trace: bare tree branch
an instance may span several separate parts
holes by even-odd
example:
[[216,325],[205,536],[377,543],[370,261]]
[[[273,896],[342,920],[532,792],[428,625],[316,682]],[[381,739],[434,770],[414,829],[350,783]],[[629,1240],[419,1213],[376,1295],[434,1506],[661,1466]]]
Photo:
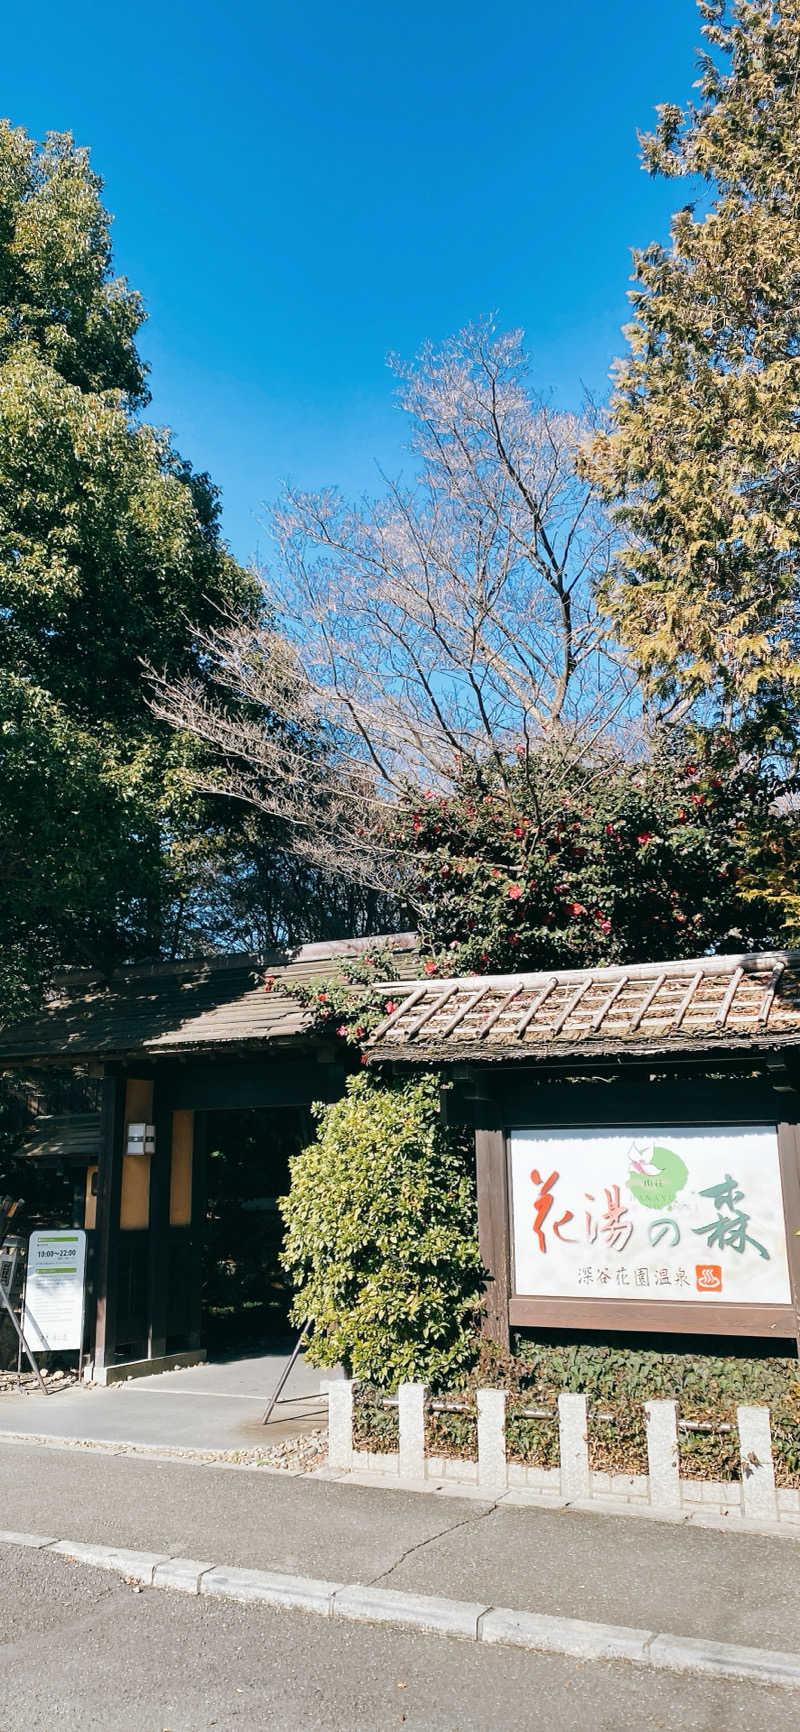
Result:
[[[218,765],[213,788],[289,823],[298,853],[329,870],[342,870],[374,888],[407,891],[403,859],[385,842],[392,806],[413,788],[445,793],[491,764],[495,775],[513,760],[535,781],[542,746],[557,746],[567,764],[620,730],[635,706],[634,683],[595,601],[612,556],[612,529],[597,496],[576,470],[576,455],[587,430],[576,416],[556,411],[533,396],[520,334],[499,334],[487,323],[467,330],[439,348],[427,347],[410,367],[391,361],[401,406],[409,417],[417,474],[411,485],[388,481],[380,498],[350,508],[333,489],[314,494],[287,488],[270,522],[274,556],[262,576],[269,626],[256,631],[231,618],[201,640],[202,655],[220,696],[216,703],[191,684],[156,680],[155,712],[210,745]],[[536,799],[545,810],[548,790],[536,788]]]

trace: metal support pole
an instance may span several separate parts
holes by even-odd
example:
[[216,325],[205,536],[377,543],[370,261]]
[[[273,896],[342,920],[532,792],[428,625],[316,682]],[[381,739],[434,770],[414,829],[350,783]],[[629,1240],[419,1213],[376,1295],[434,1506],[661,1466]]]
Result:
[[18,1338],[18,1367],[21,1367],[21,1355],[23,1350],[44,1394],[50,1394],[37,1362],[29,1347],[11,1301],[10,1293],[18,1255],[15,1251],[11,1256],[2,1258],[9,1266],[7,1284],[0,1273],[0,1301],[9,1315]]
[[303,1343],[311,1328],[311,1320],[307,1320],[288,1361],[280,1377],[274,1392],[267,1406],[261,1424],[267,1424],[296,1363],[301,1351]]

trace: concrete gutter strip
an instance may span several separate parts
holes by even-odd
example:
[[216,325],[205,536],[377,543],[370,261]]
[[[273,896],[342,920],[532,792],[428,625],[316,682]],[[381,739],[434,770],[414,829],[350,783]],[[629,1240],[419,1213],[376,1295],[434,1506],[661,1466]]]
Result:
[[113,1571],[137,1586],[159,1587],[370,1623],[390,1624],[492,1644],[558,1654],[582,1660],[620,1660],[678,1673],[692,1673],[800,1689],[800,1653],[789,1653],[533,1613],[358,1584],[342,1584],[279,1573],[219,1565],[167,1555],[0,1530],[0,1543],[50,1551],[76,1562]]
[[[652,1632],[632,1628],[609,1626],[591,1622],[516,1611],[505,1608],[493,1608],[484,1614],[479,1631],[479,1639],[487,1643],[520,1647],[572,1656],[581,1659],[623,1659],[639,1663],[647,1663],[654,1636]],[[798,1656],[798,1680],[800,1684],[800,1656]]]
[[488,1610],[484,1605],[357,1584],[341,1588],[334,1596],[333,1615],[362,1622],[402,1624],[430,1632],[461,1636],[471,1640],[477,1640],[480,1620]]

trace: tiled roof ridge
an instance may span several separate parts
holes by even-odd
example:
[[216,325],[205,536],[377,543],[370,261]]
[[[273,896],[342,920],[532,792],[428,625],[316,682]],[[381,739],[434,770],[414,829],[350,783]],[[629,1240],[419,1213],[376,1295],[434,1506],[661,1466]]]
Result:
[[106,974],[96,968],[74,969],[59,972],[53,975],[53,988],[62,989],[84,985],[111,988],[125,981],[140,979],[188,978],[197,973],[217,973],[250,969],[255,975],[279,972],[300,964],[346,956],[366,954],[372,949],[411,950],[419,946],[417,933],[377,934],[372,937],[317,941],[261,954],[247,951],[220,953],[172,961],[123,964]]
[[[510,987],[514,983],[526,988],[543,984],[552,978],[557,984],[577,983],[590,977],[595,980],[627,978],[634,979],[648,978],[663,970],[672,975],[681,974],[689,977],[701,969],[709,975],[725,973],[739,966],[753,970],[774,966],[781,963],[790,968],[800,969],[800,950],[771,950],[766,952],[718,953],[688,958],[604,965],[589,965],[568,969],[548,967],[537,970],[491,975],[429,976],[424,983],[427,990],[441,990],[453,988],[475,992],[480,987]],[[406,991],[423,982],[409,980],[401,983]],[[388,991],[397,989],[397,982],[380,983]]]

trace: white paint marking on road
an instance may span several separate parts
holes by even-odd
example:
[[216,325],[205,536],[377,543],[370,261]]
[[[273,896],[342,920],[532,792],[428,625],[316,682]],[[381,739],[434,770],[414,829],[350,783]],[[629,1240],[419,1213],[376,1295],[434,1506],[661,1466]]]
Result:
[[[299,1609],[329,1617],[412,1627],[434,1633],[586,1659],[622,1660],[662,1670],[800,1688],[800,1654],[744,1646],[570,1619],[355,1584],[345,1585],[315,1579],[221,1565],[211,1566],[169,1555],[0,1531],[0,1543],[50,1550],[80,1563],[113,1570],[134,1581],[241,1600],[286,1609]],[[181,1580],[169,1581],[171,1566]]]

